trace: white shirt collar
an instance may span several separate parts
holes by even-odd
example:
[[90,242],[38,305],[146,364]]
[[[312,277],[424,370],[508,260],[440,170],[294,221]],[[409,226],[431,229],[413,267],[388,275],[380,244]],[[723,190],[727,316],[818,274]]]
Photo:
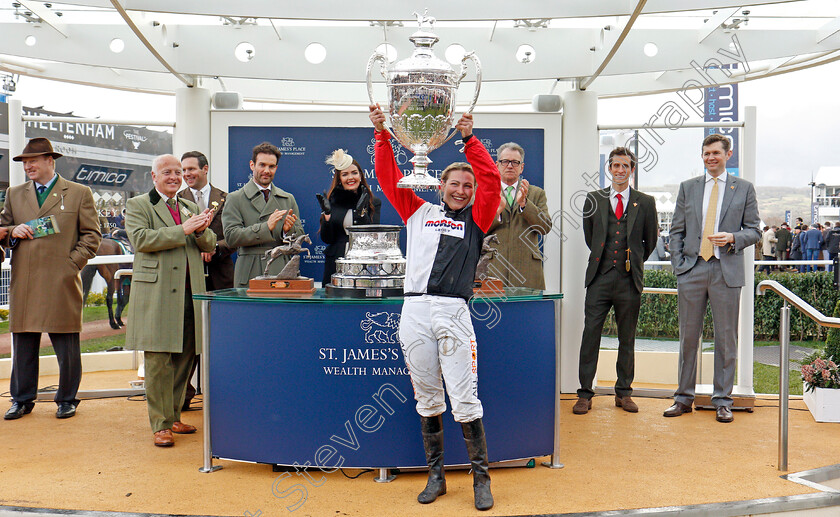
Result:
[[48,181],[44,184],[43,185],[35,181],[33,181],[35,184],[36,188],[41,186],[48,187],[54,183],[57,179],[57,173],[54,173],[50,180]]
[[[721,175],[717,177],[719,181],[722,181],[722,184],[726,184],[726,182],[728,178],[728,171],[724,170],[724,171]],[[711,176],[707,170],[705,172],[705,177],[704,182],[708,183],[713,181],[713,177]],[[720,182],[719,185],[721,184]]]
[[195,189],[190,188],[191,192],[192,193],[194,198],[197,198],[196,193],[200,190],[202,194],[202,196],[206,203],[208,203],[209,198],[211,189],[209,182],[202,188],[197,190]]
[[170,199],[175,199],[175,196],[171,197],[167,196],[161,192],[161,191],[156,188],[155,190],[164,201],[168,201]]
[[[256,181],[252,179],[252,180],[256,186],[257,186],[258,190],[263,191],[268,190],[270,193],[271,191],[271,186],[273,185],[269,185],[269,187],[263,187],[257,183],[256,182]],[[208,184],[209,186],[209,181]]]
[[610,197],[614,199],[618,195],[616,194],[621,194],[623,203],[629,200],[630,187],[628,182],[628,185],[626,189],[620,192],[615,190],[611,184],[610,189]]

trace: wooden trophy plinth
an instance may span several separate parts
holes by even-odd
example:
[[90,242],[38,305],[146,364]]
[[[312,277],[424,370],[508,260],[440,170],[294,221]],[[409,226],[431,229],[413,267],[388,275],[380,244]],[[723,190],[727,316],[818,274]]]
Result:
[[496,295],[504,295],[504,284],[499,278],[490,277],[483,280],[477,280],[474,285],[474,293],[480,293],[487,296]]
[[257,277],[249,281],[249,288],[246,293],[251,296],[280,297],[308,297],[315,293],[314,280],[311,278],[300,277],[295,279],[282,279]]

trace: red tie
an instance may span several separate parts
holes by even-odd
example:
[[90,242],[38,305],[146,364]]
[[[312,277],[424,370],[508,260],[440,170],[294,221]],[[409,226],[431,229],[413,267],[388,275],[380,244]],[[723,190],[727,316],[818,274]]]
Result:
[[621,219],[623,212],[624,207],[623,206],[622,198],[621,194],[617,194],[617,201],[615,213],[617,219]]

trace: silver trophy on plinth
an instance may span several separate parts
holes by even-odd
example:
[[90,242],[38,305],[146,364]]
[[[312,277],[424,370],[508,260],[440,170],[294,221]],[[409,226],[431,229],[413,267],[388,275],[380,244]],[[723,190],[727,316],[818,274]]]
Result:
[[331,276],[331,284],[325,286],[327,295],[333,297],[364,298],[376,298],[402,295],[405,278],[406,260],[403,256],[399,244],[399,234],[401,227],[393,225],[358,225],[347,227],[349,239],[347,252],[343,258],[336,259],[336,273]]
[[427,172],[430,161],[428,154],[450,139],[455,133],[452,129],[457,89],[467,72],[467,61],[472,60],[476,69],[476,82],[475,91],[468,112],[472,112],[478,98],[481,82],[481,64],[473,52],[468,52],[462,58],[460,72],[456,73],[449,64],[434,55],[432,48],[439,38],[431,31],[436,19],[415,13],[420,29],[409,38],[416,47],[410,57],[387,66],[388,60],[382,53],[375,52],[367,63],[367,86],[371,104],[375,104],[372,88],[372,72],[375,62],[380,61],[380,72],[385,79],[388,91],[388,108],[391,124],[390,133],[415,155],[410,161],[414,164],[414,171],[398,181],[398,188],[433,188],[439,186],[439,181]]

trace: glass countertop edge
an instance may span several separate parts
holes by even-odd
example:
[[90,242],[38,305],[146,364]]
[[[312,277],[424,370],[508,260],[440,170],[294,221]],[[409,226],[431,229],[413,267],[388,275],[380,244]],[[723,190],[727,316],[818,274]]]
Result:
[[[207,292],[193,295],[193,299],[199,301],[211,301],[277,303],[354,304],[401,304],[404,300],[403,296],[380,298],[349,298],[327,297],[323,288],[317,289],[314,294],[302,296],[258,296],[248,295],[245,288],[234,288]],[[534,290],[528,289],[529,293],[523,292],[523,288],[514,288],[502,295],[476,295],[470,302],[480,302],[485,301],[502,302],[552,300],[562,299],[564,294],[557,292]]]

